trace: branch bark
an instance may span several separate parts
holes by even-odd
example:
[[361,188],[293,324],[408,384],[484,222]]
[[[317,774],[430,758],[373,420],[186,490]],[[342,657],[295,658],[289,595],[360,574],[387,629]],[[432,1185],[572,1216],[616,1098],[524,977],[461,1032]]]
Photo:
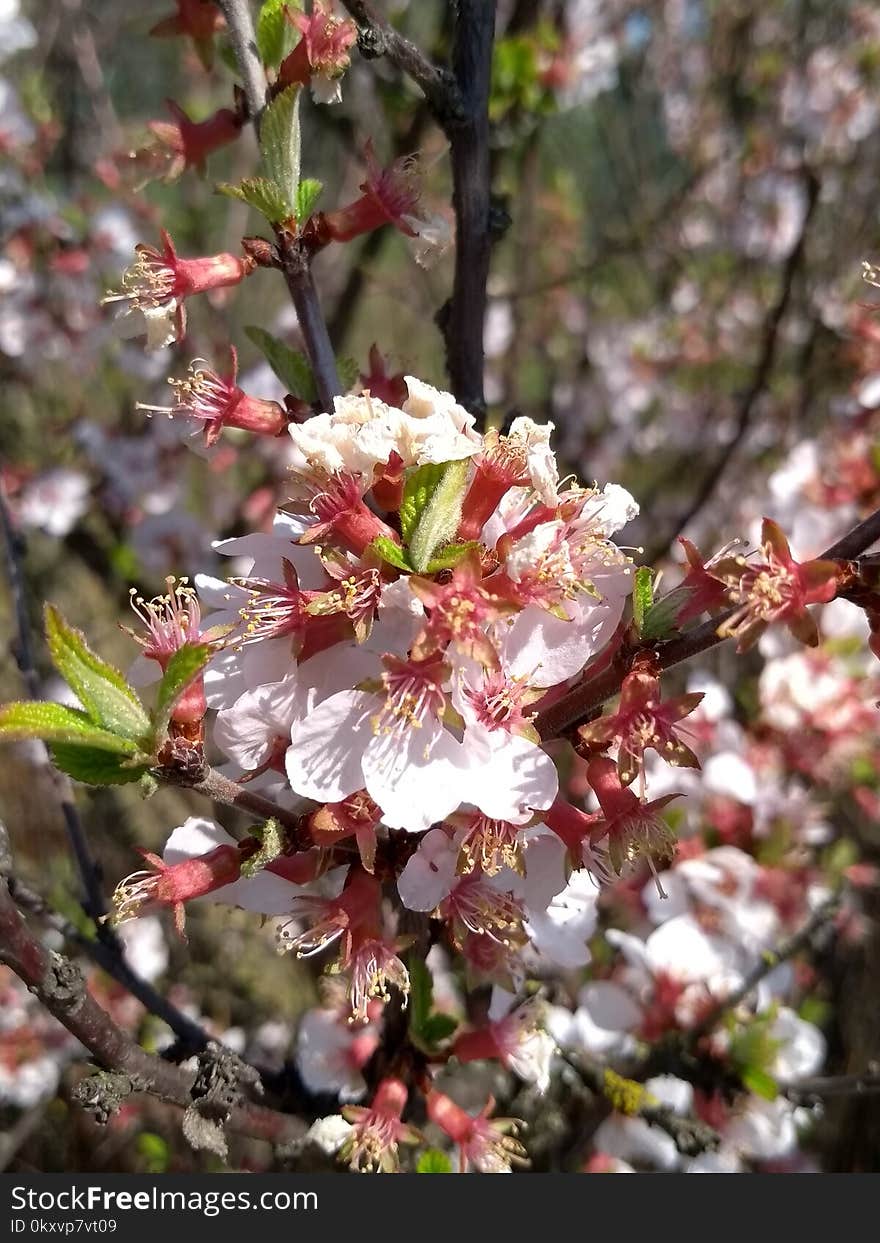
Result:
[[[341,391],[334,354],[311,270],[311,255],[296,239],[282,231],[276,231],[276,238],[286,283],[297,314],[304,345],[315,380],[321,404],[325,410],[332,410],[333,400]],[[266,101],[267,80],[257,45],[255,30],[248,0],[218,0],[226,19],[232,45],[253,122],[258,132],[260,117]]]
[[[101,1066],[123,1077],[130,1092],[149,1092],[168,1102],[186,1108],[192,1104],[193,1074],[146,1052],[125,1033],[88,993],[79,969],[61,955],[47,950],[30,931],[13,901],[5,881],[0,881],[0,962],[11,969],[54,1017],[79,1040]],[[302,1139],[306,1128],[300,1120],[259,1105],[244,1103],[232,1109],[225,1125],[232,1131],[278,1144],[294,1143]]]
[[252,16],[248,0],[217,0],[225,18],[230,40],[240,72],[251,118],[257,126],[266,99],[267,80],[257,45]]
[[452,63],[464,111],[464,121],[449,132],[453,181],[453,204],[456,220],[456,247],[454,285],[451,301],[442,309],[439,319],[446,343],[447,365],[452,391],[464,407],[481,418],[485,413],[483,336],[492,241],[491,226],[491,176],[488,103],[490,90],[495,18],[495,0],[457,0]]
[[[542,739],[546,741],[561,735],[578,723],[586,720],[609,699],[617,693],[626,670],[622,672],[615,662],[609,669],[575,687],[554,704],[536,716],[534,723]],[[734,610],[729,609],[695,628],[675,638],[658,644],[653,648],[661,671],[670,668],[710,649],[724,641],[717,633],[719,627]],[[877,510],[820,555],[823,560],[853,560],[880,539],[880,510]]]
[[464,118],[464,110],[457,81],[446,69],[436,66],[416,45],[396,31],[393,26],[376,13],[372,5],[364,0],[343,0],[344,6],[357,24],[359,49],[366,59],[376,58],[383,55],[417,84],[427,100],[438,123],[449,136]]

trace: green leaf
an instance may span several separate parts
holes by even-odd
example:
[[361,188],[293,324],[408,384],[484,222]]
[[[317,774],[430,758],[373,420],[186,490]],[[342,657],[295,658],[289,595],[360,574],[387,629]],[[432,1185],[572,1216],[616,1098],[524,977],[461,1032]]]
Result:
[[439,1012],[434,1012],[424,1022],[421,1033],[423,1041],[432,1046],[438,1044],[452,1035],[458,1026],[457,1020],[451,1015]]
[[157,744],[163,740],[166,734],[174,707],[180,697],[199,675],[207,664],[214,650],[211,644],[196,644],[186,643],[173,654],[169,660],[158,688],[157,701],[153,717],[153,727],[154,739]]
[[310,178],[304,178],[300,182],[297,192],[296,201],[296,220],[301,224],[311,216],[315,204],[323,189],[323,183],[318,180]]
[[63,743],[51,743],[49,748],[52,759],[58,768],[76,781],[93,786],[103,786],[129,784],[141,780],[148,771],[146,765],[127,766],[115,755],[94,747],[74,745]]
[[297,0],[264,0],[257,19],[256,28],[256,39],[259,52],[264,65],[275,68],[296,44],[297,40],[297,30],[285,19],[284,8],[301,9],[303,5]]
[[285,846],[284,834],[277,820],[273,818],[266,821],[261,833],[262,839],[259,850],[241,865],[241,875],[245,877],[251,877],[255,875],[276,859],[284,852]]
[[419,520],[443,475],[444,465],[429,463],[417,468],[410,473],[405,483],[403,496],[399,511],[400,528],[403,541],[408,543],[414,533]]
[[692,593],[690,589],[677,588],[650,605],[644,612],[638,636],[648,642],[665,637],[677,628],[675,617],[683,607]]
[[349,357],[336,357],[336,363],[337,371],[343,392],[348,392],[357,385],[360,375],[360,367],[356,360]]
[[446,463],[443,473],[421,513],[409,543],[409,560],[417,572],[425,572],[438,547],[452,539],[458,527],[469,467],[468,459]]
[[241,200],[259,212],[272,224],[281,224],[291,217],[291,213],[284,195],[274,183],[264,177],[247,178],[237,185],[222,182],[216,186],[217,191],[227,196]]
[[53,664],[74,692],[91,719],[111,733],[136,741],[144,740],[149,732],[149,717],[120,672],[99,658],[88,646],[83,633],[69,626],[53,606],[47,604],[45,612],[45,632]]
[[458,543],[450,543],[441,548],[432,558],[427,567],[427,573],[435,573],[444,569],[453,569],[466,556],[473,550],[479,547],[478,541],[467,541]]
[[370,547],[383,561],[403,571],[412,572],[412,567],[407,558],[405,550],[388,537],[381,536],[374,539]]
[[305,357],[258,326],[250,325],[245,328],[245,333],[255,346],[262,352],[272,369],[293,396],[303,401],[311,403],[317,399],[317,391],[313,375]]
[[636,632],[640,638],[644,637],[644,630],[645,618],[653,603],[653,571],[648,567],[637,568],[634,578],[633,599],[633,614]]
[[747,1066],[741,1072],[741,1079],[744,1086],[750,1091],[762,1098],[770,1101],[775,1100],[779,1092],[777,1083],[767,1072],[756,1066]]
[[300,87],[294,84],[281,92],[263,112],[260,127],[260,147],[266,176],[276,187],[287,207],[286,216],[291,217],[295,215],[298,190],[300,179],[300,129],[298,111]]
[[447,1174],[452,1172],[452,1166],[449,1156],[445,1153],[438,1149],[431,1148],[426,1150],[420,1155],[416,1168],[416,1172],[422,1174]]
[[38,738],[50,743],[64,743],[95,748],[118,755],[135,755],[139,749],[133,741],[101,728],[85,713],[54,702],[33,701],[12,703],[0,708],[0,741],[13,741]]

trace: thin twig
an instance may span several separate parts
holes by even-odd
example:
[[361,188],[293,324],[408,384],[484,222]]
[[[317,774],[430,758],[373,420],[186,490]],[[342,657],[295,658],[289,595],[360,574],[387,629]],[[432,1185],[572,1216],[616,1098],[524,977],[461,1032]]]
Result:
[[822,1099],[875,1095],[880,1093],[880,1070],[875,1062],[865,1072],[854,1074],[834,1076],[820,1076],[801,1080],[781,1088],[787,1098],[795,1103],[808,1105]]
[[[11,969],[54,1017],[79,1040],[102,1067],[123,1077],[129,1092],[149,1092],[171,1103],[185,1107],[192,1105],[193,1074],[146,1052],[102,1009],[86,989],[79,969],[63,956],[47,950],[28,928],[13,900],[5,882],[0,881],[0,962]],[[244,1103],[232,1108],[225,1125],[232,1131],[278,1144],[293,1143],[302,1139],[306,1126],[298,1119],[259,1105]]]
[[311,255],[299,240],[282,231],[277,234],[277,243],[286,283],[297,314],[299,325],[323,410],[332,411],[334,398],[342,392],[334,352],[321,306],[311,267]]
[[797,275],[803,264],[809,227],[819,200],[820,183],[808,168],[804,173],[806,189],[806,208],[798,238],[785,263],[777,297],[766,317],[762,335],[762,345],[750,384],[740,400],[734,433],[702,480],[695,495],[674,521],[670,530],[647,549],[645,556],[646,564],[651,564],[667,554],[676,539],[711,500],[722,477],[749,429],[758,402],[768,385],[776,361],[781,327],[789,307]]
[[689,1029],[687,1035],[688,1046],[692,1046],[704,1036],[713,1030],[725,1014],[733,1012],[763,981],[775,969],[809,947],[817,933],[832,920],[840,905],[840,897],[835,895],[819,905],[803,925],[773,951],[765,952],[758,963],[745,977],[740,986],[709,1010],[696,1025]]
[[[101,921],[107,909],[102,890],[100,867],[92,857],[85,832],[74,802],[72,787],[67,777],[52,765],[44,744],[40,743],[45,768],[54,789],[81,880],[83,892],[82,907],[98,928],[98,934],[108,946],[118,949],[118,942],[111,928]],[[13,606],[17,634],[13,646],[14,656],[29,695],[34,699],[42,699],[40,679],[35,665],[23,571],[24,544],[12,518],[3,483],[0,477],[0,524],[2,528],[6,570]]]
[[[585,720],[618,692],[625,672],[612,664],[611,668],[575,687],[558,701],[536,717],[535,725],[541,737],[546,740],[558,737],[578,723]],[[731,608],[676,638],[657,644],[653,648],[660,671],[668,669],[720,644],[728,636],[719,636],[718,628],[735,611]],[[820,555],[822,559],[853,560],[880,539],[880,508]]]
[[[639,1117],[662,1130],[673,1139],[679,1152],[686,1156],[695,1156],[705,1151],[717,1148],[720,1143],[720,1136],[714,1128],[694,1117],[675,1113],[672,1108],[659,1103],[647,1092],[643,1092],[629,1103],[625,1111],[626,1115]],[[576,1074],[590,1091],[610,1104],[614,1093],[614,1083],[622,1082],[620,1078],[598,1063],[574,1055],[566,1051],[560,1051],[561,1057]]]
[[250,6],[247,0],[217,0],[225,17],[230,40],[240,72],[251,118],[256,125],[266,100],[267,81],[257,43]]
[[[107,974],[144,1005],[148,1012],[166,1024],[175,1034],[184,1053],[198,1052],[206,1047],[210,1038],[202,1028],[166,999],[147,981],[137,974],[122,957],[101,941],[86,937],[73,925],[50,907],[43,897],[25,885],[12,873],[5,877],[11,895],[17,906],[40,918],[88,957]],[[4,874],[0,861],[0,877]],[[0,824],[0,835],[5,831]]]
[[398,32],[364,0],[343,0],[344,6],[358,25],[360,52],[366,58],[375,58],[383,55],[417,84],[431,107],[435,119],[449,136],[464,119],[464,109],[457,81],[445,68],[436,66],[417,46]]
[[[297,315],[305,349],[315,380],[323,410],[333,410],[333,400],[341,391],[334,354],[311,270],[311,255],[298,239],[280,228],[276,233],[277,246],[285,278]],[[252,15],[247,0],[218,0],[226,18],[232,45],[254,126],[259,133],[260,116],[265,105],[267,81],[257,44]]]

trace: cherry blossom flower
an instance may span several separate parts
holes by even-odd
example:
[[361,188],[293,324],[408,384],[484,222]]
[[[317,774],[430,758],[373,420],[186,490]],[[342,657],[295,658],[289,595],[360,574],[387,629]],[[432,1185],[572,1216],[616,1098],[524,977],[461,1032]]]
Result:
[[617,769],[623,785],[630,785],[639,775],[640,789],[644,794],[644,756],[646,750],[653,749],[670,765],[697,768],[701,765],[692,749],[684,742],[683,736],[694,737],[677,724],[696,709],[703,697],[698,691],[664,701],[660,700],[660,679],[649,672],[633,671],[622,682],[619,706],[615,713],[581,727],[578,732],[581,741],[589,747],[604,747],[612,743],[618,748]]
[[400,1143],[413,1144],[421,1143],[421,1136],[415,1129],[400,1120],[408,1098],[407,1088],[399,1078],[386,1078],[380,1083],[370,1107],[347,1106],[342,1109],[343,1117],[352,1125],[352,1130],[339,1150],[340,1159],[349,1163],[351,1169],[361,1172],[397,1172],[399,1168],[399,1147]]
[[171,183],[192,167],[204,176],[208,156],[217,150],[235,141],[240,134],[245,120],[239,111],[222,107],[203,121],[193,122],[179,105],[172,100],[167,100],[167,108],[173,117],[172,121],[150,120],[147,127],[156,140],[154,146],[133,153],[132,158],[136,165],[143,166],[148,176],[161,175],[163,181]]
[[762,526],[761,549],[764,561],[750,564],[740,557],[723,570],[736,606],[733,615],[722,623],[718,633],[738,639],[738,651],[744,651],[754,644],[769,624],[783,622],[799,641],[814,647],[819,642],[816,622],[807,610],[807,605],[831,601],[837,592],[840,570],[836,562],[816,560],[799,563],[793,559],[786,536],[775,522],[765,518]]
[[460,1172],[465,1172],[470,1163],[481,1173],[510,1173],[512,1165],[527,1165],[526,1151],[516,1137],[522,1125],[518,1120],[503,1118],[490,1119],[495,1103],[491,1097],[480,1113],[474,1117],[458,1106],[447,1096],[433,1088],[427,1095],[427,1106],[429,1119],[442,1129],[459,1150]]
[[261,436],[278,437],[288,426],[288,419],[278,402],[248,396],[236,383],[237,371],[237,353],[230,347],[231,363],[229,372],[223,377],[215,373],[199,358],[190,363],[189,375],[183,380],[168,380],[174,391],[174,404],[168,407],[137,403],[137,408],[150,413],[163,413],[173,418],[179,416],[191,418],[202,424],[205,443],[209,447],[216,444],[224,427],[239,428]]
[[[544,1027],[544,1006],[538,999],[529,999],[511,1008],[512,997],[496,990],[501,1015],[484,1027],[458,1035],[452,1045],[452,1052],[462,1063],[478,1059],[497,1059],[525,1082],[534,1083],[539,1092],[546,1092],[550,1083],[550,1066],[555,1047],[554,1040]],[[493,995],[493,1010],[497,996]]]
[[281,63],[278,73],[278,85],[310,84],[315,102],[329,104],[341,102],[341,77],[350,65],[349,49],[356,41],[357,29],[353,21],[347,19],[341,20],[332,16],[330,7],[321,0],[317,0],[310,14],[289,9],[284,10],[286,18],[302,35],[295,49]]
[[225,253],[203,258],[183,259],[178,257],[173,243],[166,230],[161,230],[162,251],[140,243],[136,249],[136,261],[123,275],[121,292],[108,294],[103,301],[128,303],[124,316],[134,316],[132,336],[146,331],[147,349],[159,349],[184,338],[186,326],[185,299],[196,294],[238,284],[254,270],[253,259]]

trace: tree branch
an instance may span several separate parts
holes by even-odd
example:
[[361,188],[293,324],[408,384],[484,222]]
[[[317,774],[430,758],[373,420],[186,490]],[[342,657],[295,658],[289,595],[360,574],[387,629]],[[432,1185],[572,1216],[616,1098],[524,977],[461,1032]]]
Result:
[[361,53],[367,60],[384,55],[419,86],[430,106],[437,122],[449,136],[464,119],[464,108],[457,81],[446,69],[436,66],[417,46],[394,29],[386,20],[375,13],[372,5],[364,0],[343,0],[344,6],[358,25],[359,33],[358,42]]
[[[679,1152],[688,1157],[719,1147],[720,1136],[714,1128],[691,1116],[677,1114],[670,1107],[660,1104],[638,1085],[624,1079],[601,1065],[560,1050],[561,1057],[578,1076],[589,1090],[628,1116],[638,1117],[662,1130],[673,1139]],[[617,1105],[614,1100],[621,1098]]]
[[725,1014],[732,1012],[752,993],[769,974],[781,964],[787,962],[802,950],[808,948],[816,935],[835,916],[840,904],[840,897],[835,895],[817,907],[804,924],[774,950],[765,952],[751,972],[747,974],[740,986],[706,1013],[697,1024],[687,1031],[687,1043],[691,1047],[714,1028]]
[[690,502],[674,522],[670,531],[648,548],[645,557],[646,564],[652,564],[667,553],[678,536],[703,509],[712,497],[733,456],[746,435],[759,400],[768,385],[776,360],[781,326],[790,304],[796,278],[804,259],[808,230],[819,199],[820,183],[810,169],[804,169],[804,177],[807,197],[805,214],[797,241],[785,263],[778,295],[765,320],[760,353],[754,369],[753,377],[740,402],[734,435],[722,450]]
[[[586,720],[609,699],[617,693],[624,674],[614,661],[611,668],[581,683],[536,717],[534,723],[542,739],[547,740],[558,737],[578,723]],[[734,612],[731,608],[676,638],[656,644],[653,648],[660,671],[668,669],[718,645],[727,637],[718,636],[718,627]],[[820,555],[821,559],[840,560],[853,560],[880,539],[880,510],[877,510]]]
[[230,40],[240,72],[251,118],[257,124],[266,100],[267,80],[257,45],[252,16],[248,0],[216,0],[225,17]]
[[[187,1108],[193,1103],[194,1075],[145,1051],[124,1032],[87,992],[79,968],[59,954],[47,950],[30,931],[12,899],[6,881],[0,881],[0,962],[11,969],[54,1017],[80,1041],[102,1067],[123,1077],[128,1092],[149,1092],[168,1102]],[[278,1144],[293,1143],[302,1139],[306,1128],[300,1120],[262,1106],[244,1103],[232,1108],[225,1124],[230,1130]]]
[[488,104],[490,91],[495,18],[495,0],[457,0],[453,52],[453,68],[464,110],[464,121],[450,131],[454,210],[456,219],[455,273],[452,297],[438,317],[446,341],[447,365],[452,391],[464,407],[481,417],[485,412],[483,335],[492,240],[491,225],[491,175]]
[[296,311],[303,340],[315,380],[322,409],[332,411],[334,398],[342,392],[338,375],[335,356],[315,284],[311,266],[311,255],[298,240],[283,232],[276,235],[285,280]]
[[133,970],[125,960],[104,942],[86,937],[73,925],[50,907],[43,897],[22,883],[12,871],[6,872],[3,859],[2,840],[6,830],[0,824],[0,878],[5,877],[11,897],[19,908],[39,917],[88,957],[107,974],[144,1005],[148,1012],[162,1021],[173,1031],[185,1053],[198,1052],[207,1047],[210,1038],[201,1027],[190,1019]]
[[[315,380],[321,404],[325,410],[332,410],[333,400],[341,391],[334,354],[311,270],[311,254],[298,240],[282,230],[276,230],[277,246],[285,278],[297,315],[304,345]],[[257,131],[266,96],[267,80],[257,45],[252,16],[247,0],[219,0],[229,28],[230,38],[245,91],[250,113]]]

